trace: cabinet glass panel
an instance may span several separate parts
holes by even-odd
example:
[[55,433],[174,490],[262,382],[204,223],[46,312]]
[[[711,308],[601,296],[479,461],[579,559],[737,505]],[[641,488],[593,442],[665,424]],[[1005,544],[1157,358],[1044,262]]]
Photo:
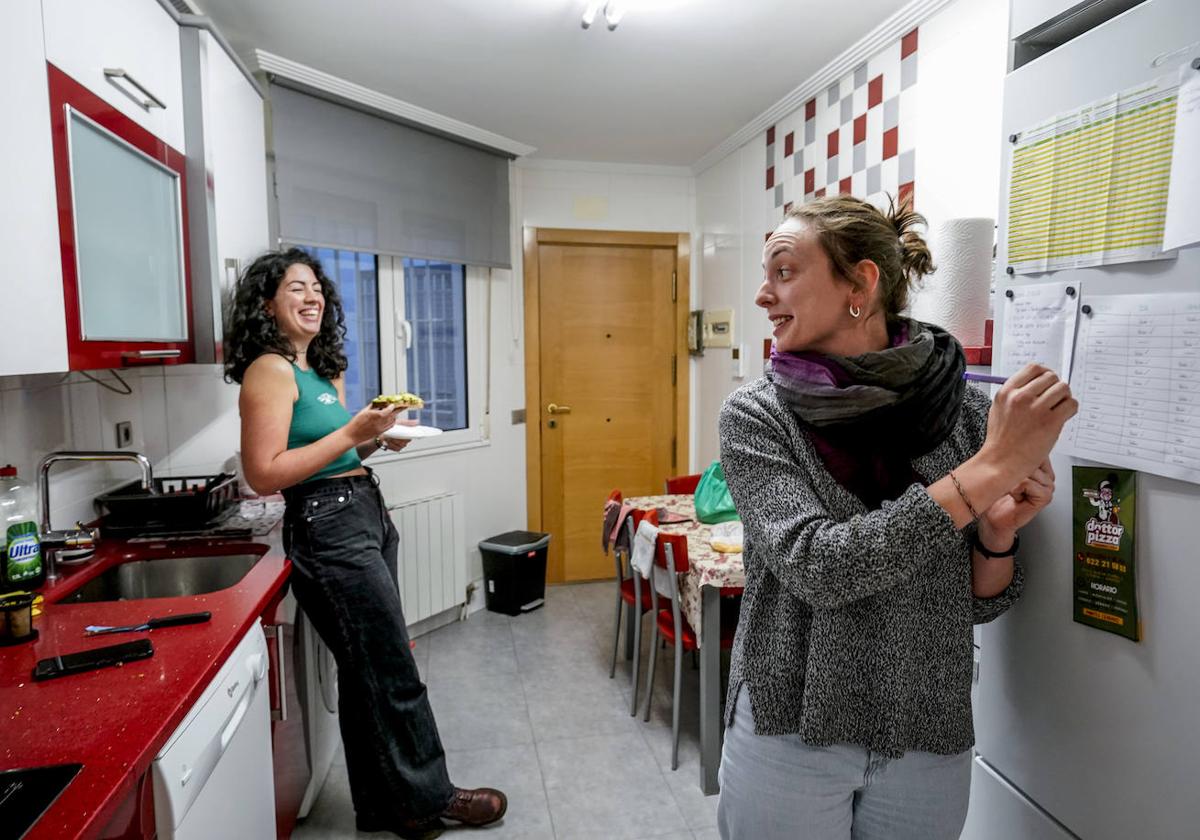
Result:
[[187,335],[179,179],[175,173],[72,110],[70,114],[70,155],[82,331],[86,340],[185,340]]

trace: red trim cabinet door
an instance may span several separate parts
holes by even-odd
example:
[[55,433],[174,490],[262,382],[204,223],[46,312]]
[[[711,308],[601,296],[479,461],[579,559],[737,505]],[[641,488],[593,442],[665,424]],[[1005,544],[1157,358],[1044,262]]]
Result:
[[[76,370],[115,368],[146,364],[180,364],[194,361],[185,171],[185,157],[53,65],[48,63],[51,124],[62,261],[69,369]],[[114,147],[135,153],[129,159],[154,162],[157,172],[167,175],[167,191],[173,191],[174,218],[157,219],[160,228],[177,237],[179,267],[170,264],[162,270],[163,284],[182,282],[177,293],[169,287],[165,306],[176,296],[181,312],[164,311],[164,301],[154,301],[114,282],[104,289],[82,284],[80,259],[81,243],[77,226],[71,139],[72,122],[94,129],[96,137],[112,141]],[[89,335],[85,325],[83,294],[112,297],[99,305],[120,318],[120,334]],[[130,196],[121,196],[113,202],[114,214],[91,232],[92,248],[104,249],[103,229],[112,229],[115,250],[121,240],[119,207],[130,202]],[[150,259],[132,249],[133,253],[109,253],[106,257],[111,266],[127,259],[145,275],[147,270],[137,266],[137,261]],[[153,326],[166,320],[175,320],[174,335],[154,334]]]

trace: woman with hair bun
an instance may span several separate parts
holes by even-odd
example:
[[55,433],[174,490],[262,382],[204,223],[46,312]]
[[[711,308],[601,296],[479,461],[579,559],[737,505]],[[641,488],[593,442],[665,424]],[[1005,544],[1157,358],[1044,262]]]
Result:
[[503,817],[508,803],[502,792],[489,788],[466,790],[451,785],[436,724],[410,648],[396,580],[398,538],[373,474],[361,460],[381,447],[396,452],[408,442],[380,437],[396,423],[400,405],[367,406],[352,415],[345,405],[343,340],[346,332],[339,296],[317,260],[299,248],[265,254],[254,261],[238,281],[225,340],[225,379],[240,383],[241,451],[245,476],[250,486],[264,495],[282,490],[285,498],[284,545],[292,565],[291,584],[298,601],[338,664],[339,718],[357,827],[361,831],[389,831],[403,838],[435,838],[443,832],[442,817],[475,826],[493,823]]
[[958,837],[966,816],[971,772],[973,624],[990,621],[1008,609],[1022,592],[1017,533],[1050,501],[1055,485],[1048,454],[1077,405],[1066,383],[1041,365],[1029,364],[1002,385],[993,404],[983,392],[965,386],[963,348],[946,330],[906,317],[909,289],[935,267],[917,226],[925,220],[907,207],[883,212],[865,201],[840,195],[794,207],[767,240],[763,254],[765,277],[755,299],[773,325],[774,345],[767,374],[730,395],[720,414],[721,460],[736,508],[744,521],[746,585],[732,656],[720,781],[719,826],[723,840],[951,840]]

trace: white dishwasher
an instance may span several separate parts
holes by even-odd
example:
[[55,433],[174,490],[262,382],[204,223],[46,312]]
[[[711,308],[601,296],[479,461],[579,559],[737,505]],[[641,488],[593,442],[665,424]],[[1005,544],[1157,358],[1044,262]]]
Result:
[[260,622],[255,622],[154,761],[152,767],[157,835],[160,840],[270,840],[276,836],[266,643]]

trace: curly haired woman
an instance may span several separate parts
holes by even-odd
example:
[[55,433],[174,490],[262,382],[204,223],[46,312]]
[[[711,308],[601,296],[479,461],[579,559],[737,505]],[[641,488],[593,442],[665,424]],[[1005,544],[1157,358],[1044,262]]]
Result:
[[336,289],[326,277],[319,262],[300,249],[266,253],[251,264],[239,280],[225,342],[227,379],[240,383],[241,447],[245,478],[261,494],[282,490],[286,501],[284,541],[292,567],[291,581],[295,597],[338,662],[339,718],[358,830],[389,831],[403,838],[433,838],[443,833],[442,817],[477,827],[502,818],[508,805],[504,793],[490,788],[464,790],[450,784],[435,720],[410,649],[395,576],[398,540],[375,477],[360,460],[380,448],[397,451],[408,442],[380,437],[397,422],[398,406],[366,407],[352,415],[345,405],[344,317]]

